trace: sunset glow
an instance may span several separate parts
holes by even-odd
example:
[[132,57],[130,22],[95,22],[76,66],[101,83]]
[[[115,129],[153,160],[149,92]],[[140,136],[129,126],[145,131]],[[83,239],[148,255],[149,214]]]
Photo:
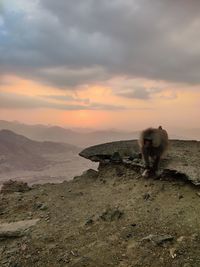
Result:
[[[187,41],[189,36],[191,40],[198,39],[195,29],[200,25],[199,20],[195,20],[195,9],[191,9],[186,25],[182,25],[182,18],[191,3],[185,1],[180,12],[180,17],[169,11],[179,9],[178,5],[174,3],[172,8],[171,4],[166,2],[158,5],[153,1],[152,5],[145,1],[141,3],[137,1],[117,1],[107,6],[105,1],[95,9],[89,0],[85,2],[87,8],[77,11],[72,2],[57,4],[52,1],[36,0],[30,3],[24,0],[2,0],[0,15],[0,36],[2,41],[0,45],[0,71],[0,119],[11,121],[15,120],[26,123],[33,124],[39,123],[43,124],[60,125],[66,127],[85,127],[102,129],[111,128],[126,130],[131,130],[161,124],[172,128],[176,126],[192,128],[197,126],[197,119],[200,114],[200,84],[199,73],[200,65],[196,60],[200,52],[200,48]],[[103,21],[98,19],[97,14],[105,14],[105,21],[110,22],[106,27]],[[200,9],[200,5],[196,4],[196,9]],[[72,15],[67,19],[67,12]],[[118,11],[121,15],[119,19]]]

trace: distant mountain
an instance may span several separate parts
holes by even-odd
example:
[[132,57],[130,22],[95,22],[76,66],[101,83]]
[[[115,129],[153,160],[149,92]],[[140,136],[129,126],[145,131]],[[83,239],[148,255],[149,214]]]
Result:
[[[57,126],[51,126],[38,124],[36,125],[29,125],[21,123],[15,121],[11,122],[3,120],[0,120],[0,129],[6,129],[10,130],[34,140],[41,141],[45,141],[62,142],[74,145],[83,148],[89,146],[103,143],[123,140],[127,140],[138,139],[139,131],[128,132],[116,130],[102,130],[97,131],[90,129],[82,129],[84,130],[79,129],[73,130]],[[178,128],[180,129],[172,129],[168,131],[170,139],[189,139],[189,140],[193,139],[200,140],[200,128],[194,129],[184,129]]]
[[112,130],[102,131],[96,131],[88,132],[90,131],[77,132],[70,129],[66,129],[58,126],[34,125],[28,125],[17,122],[11,122],[0,120],[0,129],[8,129],[17,133],[25,136],[34,140],[41,141],[47,140],[48,141],[60,142],[64,142],[78,146],[83,147],[94,145],[106,142],[121,140],[134,139],[138,139],[138,132],[125,132]]
[[7,129],[23,135],[34,140],[41,141],[52,141],[63,142],[67,142],[66,137],[66,135],[70,137],[73,136],[74,132],[70,130],[57,126],[49,126],[37,124],[35,125],[29,125],[14,121],[12,122],[1,120],[0,121],[0,129]]
[[34,141],[24,136],[15,133],[9,130],[0,130],[0,171],[2,172],[11,170],[15,169],[32,170],[38,170],[43,168],[51,162],[43,156],[47,154],[62,153],[68,151],[78,152],[79,150],[78,148],[72,145],[50,142],[42,142]]

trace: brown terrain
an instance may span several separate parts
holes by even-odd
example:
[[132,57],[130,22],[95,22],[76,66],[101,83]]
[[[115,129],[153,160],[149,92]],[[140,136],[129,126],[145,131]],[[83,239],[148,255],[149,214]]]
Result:
[[200,148],[200,142],[194,141],[178,141],[171,141],[171,146],[165,159],[159,177],[145,178],[141,176],[143,168],[135,141],[117,142],[89,148],[81,152],[82,156],[100,162],[98,172],[91,169],[70,181],[65,181],[59,184],[34,185],[30,188],[24,184],[12,182],[6,183],[2,189],[0,205],[0,266],[13,267],[99,267],[111,266],[128,267],[200,267],[200,191],[199,187],[200,175],[200,166],[199,162]]
[[21,135],[15,133],[9,130],[0,130],[0,185],[9,179],[13,179],[27,182],[30,184],[52,182],[61,182],[64,180],[70,180],[76,175],[80,175],[85,170],[92,167],[96,168],[96,164],[78,156],[81,149],[71,144],[46,141],[38,142]]

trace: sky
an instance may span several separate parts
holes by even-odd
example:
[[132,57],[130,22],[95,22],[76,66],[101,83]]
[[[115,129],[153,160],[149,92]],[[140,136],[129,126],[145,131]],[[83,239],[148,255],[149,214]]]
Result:
[[38,123],[73,127],[105,129],[110,128],[133,131],[145,127],[162,125],[166,128],[180,127],[191,128],[198,128],[200,115],[200,16],[200,0],[109,0],[58,0],[0,0],[0,119],[12,121],[13,120],[31,124]]

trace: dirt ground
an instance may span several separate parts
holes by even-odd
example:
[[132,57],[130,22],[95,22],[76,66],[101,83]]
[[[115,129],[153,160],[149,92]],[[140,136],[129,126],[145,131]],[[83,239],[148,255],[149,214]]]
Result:
[[60,184],[54,184],[34,185],[30,191],[23,193],[1,194],[0,207],[0,223],[18,221],[28,219],[40,219],[38,223],[29,230],[24,236],[16,238],[1,238],[0,243],[0,266],[13,267],[84,267],[107,267],[111,266],[128,267],[200,267],[200,199],[199,188],[180,180],[174,180],[168,177],[162,180],[155,180],[151,178],[144,178],[138,173],[122,165],[106,165],[97,172],[91,170],[71,181],[66,181]]

